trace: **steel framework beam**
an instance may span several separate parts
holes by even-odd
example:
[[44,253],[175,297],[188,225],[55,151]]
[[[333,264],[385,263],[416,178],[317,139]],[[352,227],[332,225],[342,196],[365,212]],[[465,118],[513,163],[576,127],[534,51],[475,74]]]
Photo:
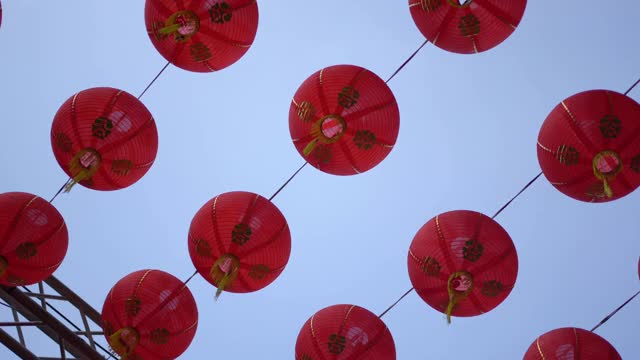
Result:
[[[51,276],[43,282],[58,294],[45,294],[43,283],[38,283],[38,292],[32,291],[25,287],[25,292],[16,287],[0,286],[0,296],[11,308],[13,315],[13,321],[6,321],[0,322],[0,342],[22,359],[35,360],[73,360],[77,359],[90,360],[102,360],[106,358],[119,359],[93,339],[95,335],[102,335],[100,315],[97,311],[55,277]],[[46,336],[59,345],[60,351],[59,357],[37,357],[33,350],[28,349],[22,329],[24,327],[34,327],[40,330]],[[63,314],[54,307],[49,301],[64,301],[72,305],[80,314],[84,331],[74,324]],[[2,329],[4,327],[16,327],[18,339]],[[76,329],[72,330],[58,318],[63,318]],[[99,331],[92,331],[88,320],[92,321]],[[67,352],[72,355],[74,359],[66,357]],[[18,314],[22,315],[25,320],[20,320]],[[104,353],[99,353],[98,348]]]

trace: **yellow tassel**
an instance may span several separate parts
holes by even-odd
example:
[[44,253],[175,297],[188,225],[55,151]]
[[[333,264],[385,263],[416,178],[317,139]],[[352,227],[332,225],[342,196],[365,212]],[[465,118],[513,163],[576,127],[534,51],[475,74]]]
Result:
[[609,185],[606,178],[604,178],[603,181],[603,186],[605,195],[609,198],[612,198],[613,194],[612,190]]
[[450,324],[451,324],[451,314],[453,309],[457,302],[456,298],[450,296],[449,302],[446,311],[447,323]]
[[179,11],[171,15],[165,22],[165,27],[158,29],[158,33],[164,35],[169,35],[174,34],[175,41],[183,42],[198,32],[200,24],[200,19],[193,11],[187,10]]
[[174,24],[172,25],[166,26],[158,30],[159,33],[165,35],[169,35],[179,30],[181,26],[181,24]]
[[226,254],[219,257],[213,265],[210,271],[210,275],[212,279],[217,285],[217,289],[215,299],[217,301],[222,292],[229,286],[231,285],[237,276],[240,268],[240,263],[238,258],[230,254]]
[[304,156],[309,156],[309,155],[315,148],[317,144],[318,140],[318,138],[314,138],[313,140],[306,145],[303,151]]
[[466,297],[466,294],[462,295],[458,294],[454,289],[453,290],[449,284],[448,288],[449,296],[449,301],[445,312],[447,319],[447,323],[451,325],[451,315],[454,308],[457,303],[462,300]]
[[117,353],[121,356],[121,360],[126,360],[133,351],[137,345],[139,341],[139,334],[134,328],[126,327],[120,329],[108,337],[108,341],[111,348]]
[[[451,314],[456,304],[457,304],[462,300],[466,298],[469,293],[473,290],[473,279],[471,274],[465,271],[460,271],[454,273],[450,275],[447,286],[449,297],[449,301],[446,309],[447,323],[451,325]],[[452,281],[457,278],[467,278],[470,283],[468,287],[464,291],[460,291],[453,288]]]
[[[609,198],[613,198],[613,192],[609,183],[609,180],[614,180],[617,174],[623,170],[622,161],[617,153],[609,150],[606,150],[599,153],[593,158],[592,165],[594,176],[599,180],[603,182],[603,186],[604,194]],[[617,165],[615,169],[606,173],[601,172],[598,166],[600,162],[605,156],[612,157],[616,160]]]
[[70,192],[74,185],[82,181],[90,179],[99,169],[101,162],[101,157],[97,151],[89,148],[79,151],[72,159],[69,164],[69,169],[72,175],[72,179],[65,187],[65,193]]

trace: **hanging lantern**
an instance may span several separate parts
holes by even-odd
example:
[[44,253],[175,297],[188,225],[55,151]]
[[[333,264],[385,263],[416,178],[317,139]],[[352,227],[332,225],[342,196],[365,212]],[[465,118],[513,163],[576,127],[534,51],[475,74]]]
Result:
[[175,65],[183,69],[195,72],[208,72],[217,71],[227,67],[239,60],[249,49],[255,38],[258,25],[258,8],[256,0],[198,0],[187,2],[168,0],[147,0],[145,7],[145,20],[148,34],[153,44],[163,57]]
[[364,172],[374,167],[388,155],[395,143],[399,129],[399,111],[394,95],[384,81],[375,74],[361,67],[350,65],[338,65],[325,68],[309,77],[300,87],[294,96],[290,109],[289,121],[290,131],[295,147],[308,163],[324,172],[337,175],[351,175]]
[[155,121],[145,106],[133,96],[121,90],[105,87],[83,90],[66,101],[58,111],[54,119],[51,132],[52,148],[57,161],[62,168],[72,180],[66,188],[67,192],[77,183],[94,190],[115,190],[125,188],[137,182],[151,167],[155,159],[158,146],[158,137]]
[[8,286],[29,285],[37,283],[46,279],[60,266],[66,254],[68,245],[68,234],[66,225],[60,213],[50,203],[35,195],[21,192],[0,193],[0,240],[2,245],[0,249],[0,284]]
[[319,360],[326,359],[345,360],[349,359],[370,360],[396,360],[396,354],[394,340],[389,330],[384,323],[378,316],[359,306],[342,304],[330,306],[319,311],[306,321],[299,334],[296,342],[295,353],[295,360]]
[[235,293],[246,293],[262,289],[274,281],[284,269],[290,256],[291,244],[290,232],[285,218],[275,205],[260,195],[247,192],[229,192],[217,196],[206,203],[196,214],[191,223],[188,239],[189,252],[193,263],[199,273],[209,282],[217,287],[216,300],[224,290]]
[[621,357],[613,346],[600,336],[592,332],[577,328],[559,328],[546,333],[536,339],[531,345],[524,356],[523,360],[571,360],[575,359],[586,360],[621,360]]
[[449,324],[451,315],[463,317],[476,316],[492,310],[506,299],[515,284],[518,268],[518,261],[515,246],[507,233],[496,221],[478,212],[458,210],[441,214],[430,220],[417,232],[410,246],[408,257],[408,270],[411,281],[418,295],[431,307],[446,314]]
[[464,54],[477,53],[491,49],[499,44],[509,37],[519,24],[523,16],[527,4],[527,0],[409,0],[409,8],[414,21],[421,33],[431,42],[438,47],[451,52]]
[[177,358],[188,348],[197,331],[198,315],[196,303],[190,291],[184,283],[170,274],[159,270],[142,270],[131,273],[116,283],[107,296],[103,306],[101,319],[106,338],[111,348],[120,355],[122,360],[160,360]]
[[544,122],[539,133],[537,148],[539,163],[546,178],[559,190],[566,195],[575,199],[588,202],[603,202],[615,200],[629,194],[640,185],[640,117],[640,105],[629,97],[612,91],[602,90],[591,90],[574,95],[566,99],[553,109]]

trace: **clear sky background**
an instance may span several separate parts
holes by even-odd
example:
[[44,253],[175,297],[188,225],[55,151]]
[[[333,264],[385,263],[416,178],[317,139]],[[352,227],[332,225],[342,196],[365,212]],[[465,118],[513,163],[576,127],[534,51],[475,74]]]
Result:
[[[396,147],[380,165],[366,173],[345,178],[326,174],[308,166],[273,200],[288,220],[292,236],[291,260],[281,276],[269,287],[251,294],[224,294],[214,303],[215,289],[198,275],[189,283],[200,312],[198,332],[183,359],[293,359],[297,335],[304,322],[319,309],[338,303],[356,304],[379,314],[411,287],[406,267],[408,247],[418,229],[431,218],[447,210],[468,209],[491,215],[540,171],[535,147],[540,126],[552,108],[565,98],[588,89],[608,89],[623,93],[640,75],[637,28],[640,5],[633,0],[529,1],[521,25],[504,43],[487,52],[474,55],[451,54],[429,44],[389,84],[398,101],[402,120]],[[67,221],[70,239],[67,257],[55,275],[99,311],[109,290],[123,276],[146,267],[166,271],[184,280],[194,272],[187,248],[187,233],[192,217],[205,202],[218,194],[239,189],[269,197],[304,161],[293,146],[287,127],[291,96],[308,76],[324,67],[342,63],[363,66],[385,79],[425,40],[410,17],[407,1],[357,0],[292,1],[259,1],[260,22],[254,45],[239,62],[217,73],[192,73],[170,66],[142,99],[157,121],[160,145],[157,160],[147,175],[129,189],[103,193],[78,186],[53,202]],[[640,253],[640,192],[607,204],[585,204],[561,194],[542,177],[496,219],[513,238],[521,262],[516,286],[505,302],[488,314],[471,318],[454,318],[451,326],[413,292],[383,318],[395,340],[398,359],[520,359],[534,338],[554,328],[572,326],[589,329],[639,288],[637,266]],[[0,38],[0,192],[25,191],[49,199],[67,179],[53,156],[49,137],[53,116],[65,100],[80,90],[102,86],[118,87],[137,96],[166,63],[146,36],[143,0],[4,0]],[[596,332],[611,342],[625,360],[640,359],[640,302],[638,298]],[[27,340],[39,355],[55,354],[55,345],[28,333]],[[11,321],[10,310],[0,308],[0,319]],[[16,356],[0,346],[0,360]],[[640,87],[629,95],[640,100]]]

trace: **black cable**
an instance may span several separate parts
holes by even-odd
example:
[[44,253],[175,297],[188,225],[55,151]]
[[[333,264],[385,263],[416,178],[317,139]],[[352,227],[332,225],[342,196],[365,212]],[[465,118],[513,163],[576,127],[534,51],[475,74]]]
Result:
[[137,98],[139,100],[147,91],[155,82],[164,71],[169,66],[170,62],[167,62],[165,65],[158,73]]
[[640,291],[638,291],[621,305],[603,319],[594,327],[590,331],[593,332],[598,328],[605,323],[619,311],[623,308],[637,296],[640,294]]
[[189,281],[196,275],[198,274],[198,273],[197,269],[184,283],[185,287]]
[[285,186],[289,184],[289,183],[308,163],[309,162],[305,162],[302,166],[300,166],[280,188],[269,198],[269,201],[271,201],[279,194],[281,190],[283,190]]
[[55,200],[58,195],[60,195],[65,188],[72,180],[71,178],[64,183],[53,197],[48,201],[51,203]]
[[542,175],[542,172],[538,174],[531,180],[513,197],[498,210],[492,217],[493,220],[519,196],[529,187]]
[[639,82],[640,84],[640,77],[624,94],[625,96],[629,94],[628,93],[632,91],[638,84]]
[[412,291],[415,289],[413,287],[407,291],[397,300],[382,313],[379,316],[379,318],[381,318],[396,305],[405,297]]
[[425,40],[418,48],[418,49],[414,51],[414,53],[407,58],[404,63],[400,65],[400,67],[384,82],[387,83],[392,79],[410,62],[417,54],[428,42],[428,40]]

